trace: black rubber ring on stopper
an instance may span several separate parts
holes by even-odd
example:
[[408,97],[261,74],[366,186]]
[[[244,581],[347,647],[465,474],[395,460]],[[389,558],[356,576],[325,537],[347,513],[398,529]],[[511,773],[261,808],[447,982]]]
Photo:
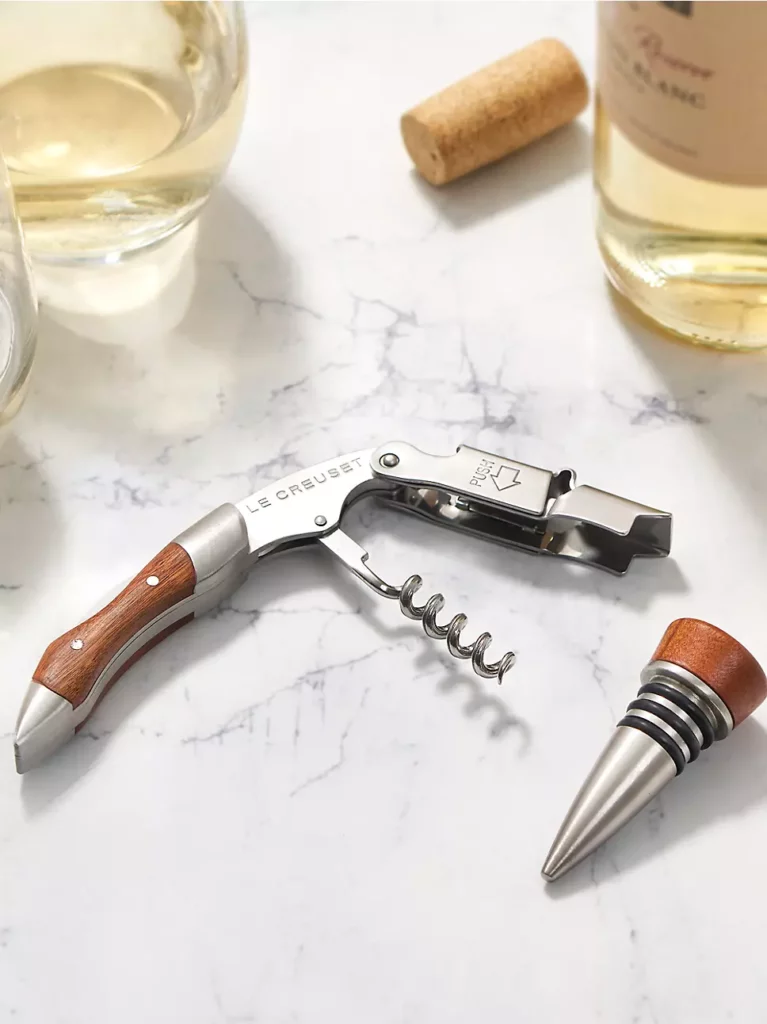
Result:
[[627,715],[619,721],[618,726],[629,726],[642,732],[661,746],[671,758],[677,768],[676,775],[681,774],[685,766],[685,759],[680,749],[664,731],[654,724],[642,718]]
[[712,745],[715,740],[715,733],[710,721],[704,711],[689,698],[674,687],[658,680],[640,686],[639,694],[652,693],[665,697],[680,707],[695,721],[703,736],[702,750]]
[[690,753],[689,762],[694,761],[699,755],[701,748],[701,743],[691,728],[679,717],[677,712],[652,701],[651,697],[645,696],[632,701],[628,706],[628,710],[644,710],[652,713],[674,729],[687,744]]

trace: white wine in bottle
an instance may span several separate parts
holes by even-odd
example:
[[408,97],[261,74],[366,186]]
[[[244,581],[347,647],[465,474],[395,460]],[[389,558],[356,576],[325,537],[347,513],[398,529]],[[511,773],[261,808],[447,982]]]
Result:
[[767,348],[767,10],[767,2],[632,2],[605,0],[599,3],[599,55],[595,171],[598,196],[598,240],[610,281],[641,311],[668,330],[691,341],[725,349]]

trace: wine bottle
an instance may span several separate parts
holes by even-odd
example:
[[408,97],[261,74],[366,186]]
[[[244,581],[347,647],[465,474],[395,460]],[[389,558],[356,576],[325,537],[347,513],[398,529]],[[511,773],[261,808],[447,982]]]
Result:
[[607,274],[616,288],[647,316],[671,332],[693,342],[728,349],[766,348],[767,344],[767,2],[632,2],[604,0],[598,4],[599,26],[595,174],[598,197],[597,235]]

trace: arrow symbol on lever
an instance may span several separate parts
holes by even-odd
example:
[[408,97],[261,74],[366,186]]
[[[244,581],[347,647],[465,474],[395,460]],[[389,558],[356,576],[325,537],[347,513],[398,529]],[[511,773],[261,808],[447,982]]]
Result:
[[522,483],[518,478],[520,471],[507,465],[501,465],[495,474],[490,474],[496,487],[500,491],[505,490]]

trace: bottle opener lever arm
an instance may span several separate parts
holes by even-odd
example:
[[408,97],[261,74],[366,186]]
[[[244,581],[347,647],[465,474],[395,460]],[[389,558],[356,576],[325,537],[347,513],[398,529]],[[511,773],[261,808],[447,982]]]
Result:
[[566,469],[556,473],[463,445],[451,456],[431,456],[401,441],[380,447],[373,455],[374,471],[396,485],[390,498],[401,508],[463,532],[535,553],[556,555],[619,574],[626,573],[634,557],[664,557],[670,553],[672,515],[587,485],[577,485],[574,471]]
[[[590,487],[576,485],[573,471],[552,472],[463,445],[452,456],[431,456],[404,442],[388,442],[372,454],[371,467],[375,477],[391,485],[379,494],[397,507],[458,530],[535,553],[558,555],[622,575],[636,556],[665,556],[670,550],[671,517],[666,513]],[[398,600],[403,615],[421,622],[427,637],[446,641],[451,656],[471,660],[475,672],[486,678],[497,677],[500,683],[515,661],[515,653],[509,652],[493,663],[485,655],[493,637],[484,631],[470,645],[461,640],[467,617],[460,612],[444,625],[436,621],[446,602],[442,594],[434,594],[421,606],[413,600],[423,581],[419,575],[411,575],[400,588],[390,585],[371,569],[366,552],[338,530],[320,539],[357,577],[381,596]]]

